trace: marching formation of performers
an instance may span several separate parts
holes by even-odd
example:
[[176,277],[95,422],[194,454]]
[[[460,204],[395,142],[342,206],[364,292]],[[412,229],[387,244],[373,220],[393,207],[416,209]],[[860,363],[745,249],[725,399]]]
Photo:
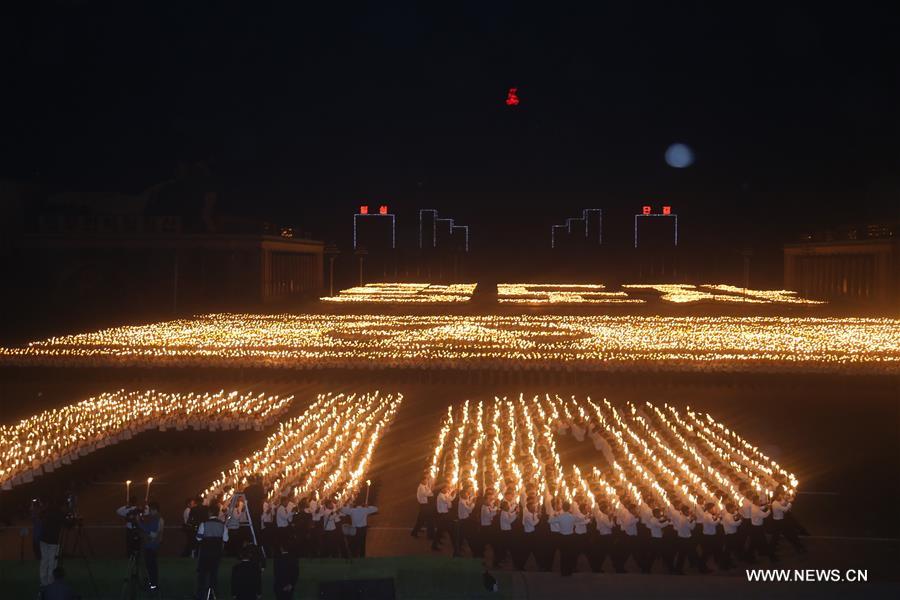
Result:
[[615,508],[599,497],[591,510],[582,497],[571,502],[546,495],[539,499],[534,489],[523,492],[519,498],[499,500],[495,490],[489,489],[483,494],[473,494],[471,489],[453,490],[446,484],[433,485],[427,474],[417,488],[418,516],[411,535],[416,538],[424,528],[434,550],[439,550],[446,539],[451,544],[454,556],[463,556],[466,547],[473,558],[489,556],[494,567],[509,565],[523,571],[531,559],[538,570],[552,571],[558,553],[560,573],[569,575],[576,570],[579,557],[583,555],[594,572],[610,569],[620,573],[628,571],[629,558],[642,573],[650,573],[657,562],[669,573],[682,574],[686,564],[705,574],[713,565],[720,570],[732,569],[736,560],[754,563],[759,555],[777,561],[776,551],[782,537],[787,539],[799,553],[806,550],[798,535],[803,530],[790,514],[791,502],[780,489],[770,503],[762,503],[753,494],[740,506],[729,502],[722,511],[713,503],[691,508],[685,505],[662,508],[645,503],[639,506],[626,502]]
[[[650,573],[658,562],[667,572],[683,574],[686,564],[700,572],[731,569],[737,560],[754,563],[759,555],[776,562],[776,549],[784,537],[800,552],[806,551],[798,535],[804,532],[790,513],[797,483],[791,474],[726,428],[688,411],[684,419],[675,409],[631,406],[625,412],[610,405],[548,397],[531,401],[467,404],[448,410],[429,469],[423,475],[415,495],[420,510],[411,533],[415,538],[424,527],[437,551],[447,537],[457,557],[467,548],[473,557],[484,557],[489,547],[492,565],[501,566],[508,561],[517,569],[524,569],[531,559],[540,570],[552,570],[558,553],[561,574],[571,575],[583,554],[593,571],[603,571],[607,561],[615,572],[626,572],[631,561],[641,572]],[[568,435],[576,442],[593,444],[587,478],[575,467],[565,473],[555,443]]]

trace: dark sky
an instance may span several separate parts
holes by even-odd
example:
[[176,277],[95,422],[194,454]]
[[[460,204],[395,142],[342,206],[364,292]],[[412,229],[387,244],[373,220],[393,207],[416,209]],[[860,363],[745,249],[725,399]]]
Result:
[[[210,160],[220,183],[221,201],[231,210],[295,222],[323,237],[349,233],[350,215],[359,203],[389,203],[412,231],[414,208],[431,206],[472,226],[472,237],[484,246],[530,231],[545,238],[550,225],[591,205],[608,210],[607,226],[629,228],[629,217],[641,204],[672,204],[696,236],[784,236],[807,224],[861,220],[886,215],[897,219],[900,202],[900,89],[898,71],[900,19],[889,3],[808,3],[581,2],[578,9],[551,2],[378,2],[367,5],[338,2],[151,2],[33,0],[0,19],[0,42],[5,64],[0,177],[47,182],[71,189],[137,191],[171,176],[178,161]],[[667,167],[662,155],[672,141],[690,144],[698,159],[689,169]],[[503,101],[508,87],[518,86],[521,104],[511,109]]]

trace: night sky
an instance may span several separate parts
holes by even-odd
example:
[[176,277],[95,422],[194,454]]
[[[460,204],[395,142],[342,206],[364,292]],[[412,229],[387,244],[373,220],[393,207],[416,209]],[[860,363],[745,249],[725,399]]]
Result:
[[[630,216],[643,204],[672,204],[694,238],[782,240],[807,226],[896,217],[900,211],[900,91],[898,72],[900,18],[887,3],[790,3],[599,2],[568,9],[557,3],[374,3],[166,2],[135,9],[130,2],[34,1],[0,20],[0,44],[5,64],[0,177],[51,184],[61,189],[136,192],[172,176],[179,161],[209,161],[215,176],[223,210],[295,223],[315,235],[336,240],[349,234],[350,215],[360,203],[389,203],[412,236],[414,209],[428,206],[471,226],[475,247],[513,243],[530,235],[548,238],[549,226],[590,206],[606,209],[608,230],[630,231]],[[697,159],[691,167],[677,170],[664,163],[664,152],[673,141],[690,145]],[[508,87],[518,87],[521,105],[508,108],[504,102]]]

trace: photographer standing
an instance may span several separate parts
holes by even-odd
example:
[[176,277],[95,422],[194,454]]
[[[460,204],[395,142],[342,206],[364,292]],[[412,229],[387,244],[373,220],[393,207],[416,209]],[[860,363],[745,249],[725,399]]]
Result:
[[40,541],[41,560],[40,565],[40,582],[43,588],[53,583],[53,573],[57,566],[60,549],[60,539],[66,516],[61,507],[59,501],[51,500],[40,513],[40,519],[42,526]]
[[205,600],[209,594],[209,590],[216,591],[218,568],[223,552],[224,543],[228,541],[228,531],[222,521],[218,519],[219,509],[218,504],[212,503],[208,508],[208,518],[198,528],[196,537],[199,544],[197,574],[198,572],[198,586],[197,599]]
[[130,559],[138,554],[140,550],[140,531],[138,525],[141,515],[141,511],[139,507],[130,504],[118,508],[115,513],[125,520],[125,529],[126,557]]
[[158,552],[162,540],[164,528],[164,521],[159,512],[159,505],[155,502],[150,502],[148,506],[149,511],[145,518],[139,522],[139,527],[145,536],[143,547],[146,568],[148,573],[149,589],[154,592],[158,587]]

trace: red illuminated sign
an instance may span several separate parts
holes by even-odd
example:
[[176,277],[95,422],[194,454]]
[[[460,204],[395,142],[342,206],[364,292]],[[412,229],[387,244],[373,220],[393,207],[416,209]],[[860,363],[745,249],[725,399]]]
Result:
[[648,206],[646,205],[642,207],[642,213],[645,215],[650,215],[652,210],[651,206]]
[[380,205],[379,208],[379,214],[384,215],[388,214],[388,206],[386,205]]
[[671,215],[671,206],[663,206],[662,209],[662,214],[665,215]]
[[368,206],[366,205],[361,205],[359,208],[359,214],[364,214],[362,215],[368,214]]
[[517,95],[517,88],[509,88],[505,102],[507,106],[517,106],[520,101]]

